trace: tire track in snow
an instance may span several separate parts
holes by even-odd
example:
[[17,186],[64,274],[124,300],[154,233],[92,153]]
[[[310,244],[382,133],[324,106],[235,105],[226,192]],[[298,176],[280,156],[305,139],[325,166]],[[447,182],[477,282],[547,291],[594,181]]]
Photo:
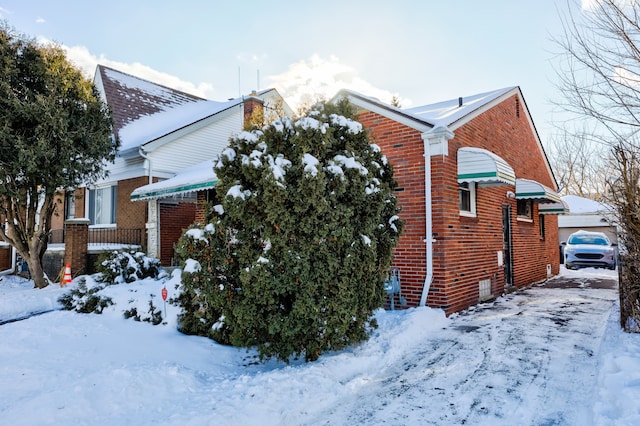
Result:
[[[449,327],[419,343],[414,352],[403,354],[398,363],[384,369],[375,385],[361,389],[361,393],[318,417],[316,424],[431,424],[435,425],[460,424],[496,424],[549,425],[584,424],[589,414],[585,401],[589,401],[597,376],[597,352],[609,312],[616,297],[616,291],[584,288],[574,289],[551,289],[534,287],[508,295],[493,303],[479,306],[452,318]],[[572,379],[564,383],[554,378],[567,376],[567,370]],[[360,400],[378,400],[379,404],[359,404]]]

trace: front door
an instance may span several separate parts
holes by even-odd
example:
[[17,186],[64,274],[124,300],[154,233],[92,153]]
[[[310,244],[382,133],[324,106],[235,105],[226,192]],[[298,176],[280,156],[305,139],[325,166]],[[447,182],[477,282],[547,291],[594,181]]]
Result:
[[503,244],[503,263],[505,282],[505,288],[513,286],[513,264],[512,257],[511,214],[511,206],[503,204],[502,209]]

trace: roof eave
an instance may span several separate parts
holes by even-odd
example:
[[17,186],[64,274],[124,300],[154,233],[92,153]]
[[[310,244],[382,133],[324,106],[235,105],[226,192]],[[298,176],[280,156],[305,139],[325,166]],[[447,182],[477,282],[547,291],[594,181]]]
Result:
[[333,97],[332,102],[344,97],[348,99],[352,104],[364,109],[371,111],[405,125],[418,131],[425,132],[433,129],[434,124],[418,118],[399,109],[374,99],[346,89],[342,89]]

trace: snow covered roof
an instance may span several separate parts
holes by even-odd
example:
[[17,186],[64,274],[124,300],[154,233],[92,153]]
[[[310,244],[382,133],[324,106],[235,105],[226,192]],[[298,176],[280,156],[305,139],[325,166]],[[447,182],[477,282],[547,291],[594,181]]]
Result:
[[609,213],[612,211],[612,207],[606,204],[597,201],[574,195],[567,195],[562,197],[562,200],[569,206],[571,213],[580,214],[596,214]]
[[169,179],[145,185],[134,190],[129,198],[133,201],[141,201],[164,198],[192,193],[212,188],[218,183],[218,179],[213,169],[213,160],[208,160],[188,168]]
[[[114,132],[118,134],[121,144],[120,149],[121,153],[132,150],[137,150],[142,145],[243,103],[244,97],[236,98],[222,102],[208,100],[157,84],[141,78],[130,75],[102,65],[98,65],[96,76],[96,84],[101,87],[105,100],[112,110],[114,121]],[[259,97],[274,89],[268,89],[258,92]]]
[[561,228],[585,228],[609,226],[614,216],[613,208],[606,204],[597,201],[574,195],[566,195],[561,198],[570,207],[570,213],[559,216],[557,225]]
[[384,115],[391,113],[399,121],[419,130],[424,131],[431,128],[442,127],[451,128],[463,123],[463,119],[471,116],[492,105],[494,101],[499,101],[504,97],[519,93],[519,87],[512,86],[492,91],[478,94],[420,106],[404,109],[391,106],[375,98],[366,96],[354,91],[345,89],[336,94],[335,99],[347,97],[355,104],[375,111]]
[[504,95],[514,91],[518,87],[509,87],[470,96],[457,98],[432,104],[405,109],[405,112],[425,121],[431,124],[435,127],[441,126],[446,127],[450,127],[456,122],[478,110]]

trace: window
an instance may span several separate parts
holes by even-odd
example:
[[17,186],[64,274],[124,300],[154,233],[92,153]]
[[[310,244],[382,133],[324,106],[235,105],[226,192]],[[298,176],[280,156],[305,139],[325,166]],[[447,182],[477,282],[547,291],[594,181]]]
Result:
[[517,200],[517,215],[518,219],[533,220],[533,204],[532,200],[525,199],[527,200]]
[[65,218],[68,219],[74,219],[75,217],[75,191],[67,191],[65,197]]
[[543,240],[545,239],[545,216],[543,215],[539,215],[539,227],[540,239]]
[[91,225],[110,225],[116,223],[116,212],[117,186],[110,186],[112,187],[107,187],[89,190],[89,217]]
[[470,183],[464,182],[459,185],[459,197],[460,215],[467,216],[476,217],[476,190],[475,183]]

